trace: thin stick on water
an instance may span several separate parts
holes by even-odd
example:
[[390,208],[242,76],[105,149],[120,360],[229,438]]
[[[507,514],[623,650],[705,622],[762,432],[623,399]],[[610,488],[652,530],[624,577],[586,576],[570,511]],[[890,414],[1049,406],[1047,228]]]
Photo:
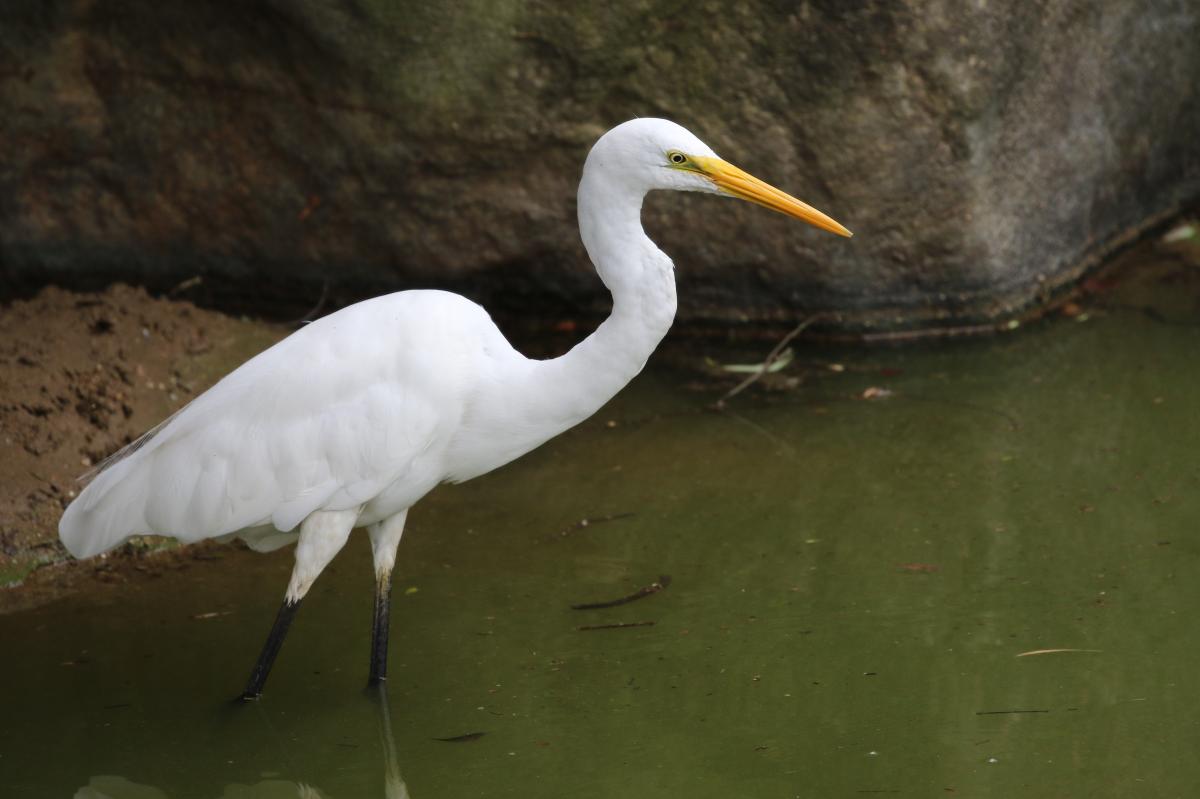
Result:
[[781,355],[789,343],[814,322],[822,318],[823,314],[815,314],[803,320],[777,343],[760,365],[757,371],[753,372],[714,403],[714,408],[722,411],[725,407],[726,401],[740,393],[759,379],[768,372],[771,366]]
[[577,610],[586,610],[608,608],[619,606],[653,594],[663,590],[671,584],[671,578],[667,575],[662,575],[658,580],[645,587],[641,588],[629,595],[613,600],[597,602],[573,604],[571,608]]

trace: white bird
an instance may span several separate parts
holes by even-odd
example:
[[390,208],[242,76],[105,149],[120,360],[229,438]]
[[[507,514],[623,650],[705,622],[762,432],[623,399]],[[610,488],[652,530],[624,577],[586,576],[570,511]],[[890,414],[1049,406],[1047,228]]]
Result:
[[258,698],[300,601],[355,528],[366,527],[372,548],[376,586],[370,681],[385,680],[391,576],[408,509],[439,483],[464,481],[496,469],[591,416],[639,372],[674,320],[676,295],[672,261],[645,235],[639,218],[644,195],[656,189],[706,192],[749,200],[845,237],[852,234],[833,219],[724,161],[688,130],[662,119],[635,119],[613,128],[597,141],[587,158],[578,192],[578,220],[582,241],[613,301],[613,311],[597,330],[561,357],[533,361],[512,348],[482,307],[456,294],[431,290],[403,291],[357,303],[312,323],[243,364],[166,421],[108,459],[65,512],[58,527],[64,545],[78,559],[103,553],[135,535],[161,534],[186,542],[237,536],[261,552],[296,542],[295,563],[282,606],[241,697]]

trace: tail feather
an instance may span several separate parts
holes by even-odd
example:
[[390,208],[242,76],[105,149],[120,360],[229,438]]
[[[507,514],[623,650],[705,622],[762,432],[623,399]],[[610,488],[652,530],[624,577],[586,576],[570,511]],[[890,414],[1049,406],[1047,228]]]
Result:
[[[113,549],[133,536],[150,533],[144,518],[144,497],[139,497],[137,483],[97,479],[85,488],[78,498],[68,506],[59,523],[59,537],[70,553],[80,559],[93,556]],[[108,470],[103,475],[111,475],[114,470]]]

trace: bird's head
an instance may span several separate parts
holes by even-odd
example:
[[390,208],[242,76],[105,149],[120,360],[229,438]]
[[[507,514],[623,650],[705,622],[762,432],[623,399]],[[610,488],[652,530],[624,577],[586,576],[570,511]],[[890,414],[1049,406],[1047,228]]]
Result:
[[853,235],[849,230],[825,214],[718,157],[711,148],[682,126],[666,120],[650,118],[639,118],[624,123],[610,130],[597,142],[588,158],[588,167],[600,167],[610,174],[622,174],[642,192],[657,189],[707,192],[746,200],[799,219],[824,230],[846,237]]

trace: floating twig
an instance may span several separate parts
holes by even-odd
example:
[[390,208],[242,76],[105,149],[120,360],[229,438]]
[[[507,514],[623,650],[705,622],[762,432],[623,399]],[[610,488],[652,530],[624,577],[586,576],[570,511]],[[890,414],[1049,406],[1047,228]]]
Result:
[[653,626],[657,623],[654,621],[639,621],[637,622],[616,623],[593,625],[587,625],[576,627],[577,631],[587,631],[611,629],[619,629],[641,627]]
[[781,370],[791,363],[794,358],[794,351],[789,348],[784,350],[771,364],[758,363],[748,364],[716,364],[721,370],[737,374],[749,374],[764,371],[768,373],[773,373]]
[[488,733],[484,731],[478,731],[456,736],[448,737],[436,737],[431,739],[436,741],[455,743],[470,742],[478,740]]
[[1050,649],[1040,649],[1019,653],[1014,657],[1023,657],[1048,654],[1065,653],[1101,653],[1103,650],[1089,649],[1067,648],[1052,648]]
[[727,392],[714,403],[714,407],[719,410],[724,409],[726,401],[740,393],[770,371],[773,364],[781,355],[789,343],[804,330],[817,320],[822,318],[822,314],[815,314],[803,320],[776,344],[756,370]]
[[637,590],[633,593],[617,599],[591,603],[572,604],[571,608],[577,610],[587,610],[609,608],[619,606],[659,592],[663,590],[670,585],[671,579],[669,575],[662,575],[657,581]]

